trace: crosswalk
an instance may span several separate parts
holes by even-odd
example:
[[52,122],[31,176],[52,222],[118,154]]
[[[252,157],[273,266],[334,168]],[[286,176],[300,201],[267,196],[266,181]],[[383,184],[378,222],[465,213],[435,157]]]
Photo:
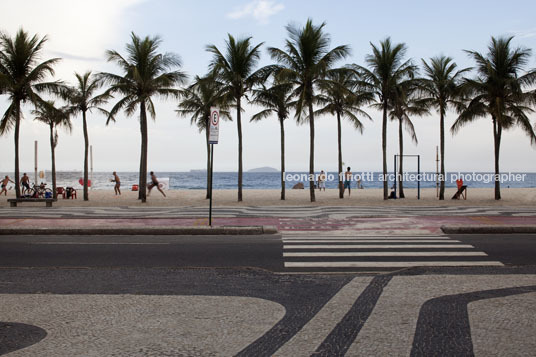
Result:
[[478,250],[473,246],[447,236],[350,236],[334,235],[329,232],[290,232],[283,234],[283,257],[286,270],[306,271],[315,270],[388,270],[417,267],[503,266],[501,262],[489,259],[486,253]]

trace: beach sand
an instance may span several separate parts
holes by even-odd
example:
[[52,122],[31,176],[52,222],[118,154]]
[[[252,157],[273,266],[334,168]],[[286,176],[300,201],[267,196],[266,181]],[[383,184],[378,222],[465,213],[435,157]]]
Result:
[[[445,190],[445,201],[439,201],[436,196],[436,188],[432,189],[421,189],[421,199],[417,200],[417,189],[405,189],[406,199],[383,200],[383,189],[353,189],[350,197],[346,194],[344,199],[338,198],[338,190],[330,189],[320,192],[316,190],[316,202],[310,203],[309,189],[301,190],[287,189],[285,201],[280,200],[280,190],[243,190],[243,202],[237,202],[237,190],[213,190],[213,206],[220,206],[459,206],[463,207],[472,206],[536,206],[536,188],[501,188],[502,199],[498,201],[494,200],[494,188],[468,188],[467,200],[451,200],[456,190],[452,188]],[[166,191],[167,197],[163,197],[158,191],[154,190],[148,198],[146,203],[142,204],[137,198],[138,192],[124,190],[121,196],[115,196],[113,190],[89,190],[89,201],[82,201],[82,189],[78,189],[78,198],[73,200],[59,198],[53,207],[125,207],[129,206],[136,207],[208,207],[209,200],[205,199],[206,190],[174,190]],[[0,207],[8,207],[7,198],[14,198],[14,190],[9,190],[7,196],[0,197]],[[20,207],[33,206],[44,207],[44,203],[23,203]]]

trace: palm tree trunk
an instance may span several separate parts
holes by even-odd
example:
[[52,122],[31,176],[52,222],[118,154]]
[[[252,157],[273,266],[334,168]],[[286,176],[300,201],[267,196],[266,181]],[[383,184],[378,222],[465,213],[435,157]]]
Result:
[[280,126],[281,148],[281,200],[285,200],[285,181],[284,177],[285,173],[285,143],[284,122],[284,118],[279,118]]
[[310,201],[315,203],[314,173],[314,139],[315,135],[314,120],[314,116],[312,102],[313,101],[309,100],[309,113],[310,135],[310,156],[309,175],[310,197]]
[[342,161],[342,140],[341,135],[342,137],[341,128],[341,121],[340,114],[341,113],[337,112],[337,118],[338,140],[338,166],[339,188],[339,196],[341,199],[344,198],[344,191],[342,177],[343,172]]
[[55,150],[54,129],[54,125],[55,124],[51,123],[49,124],[50,128],[50,138],[51,152],[52,174],[52,185],[53,199],[57,199],[56,178],[55,156]]
[[399,156],[400,160],[399,169],[399,198],[405,198],[405,196],[403,188],[403,133],[402,120],[403,119],[399,118]]
[[494,144],[495,166],[495,200],[501,200],[500,187],[500,182],[498,179],[500,171],[499,168],[500,140],[501,142],[502,129],[501,125],[497,122],[496,118],[493,118],[494,134]]
[[16,199],[20,198],[21,194],[20,188],[20,184],[19,153],[19,144],[20,122],[21,116],[20,107],[20,103],[21,102],[17,101],[15,111],[16,109],[15,133],[14,131],[15,154],[15,187]]
[[146,114],[146,105],[143,100],[140,105],[140,119],[141,141],[140,169],[139,182],[139,199],[141,199],[142,203],[146,203],[146,199],[147,191],[146,193],[147,179],[147,163],[148,141],[147,119]]
[[387,139],[387,102],[384,98],[383,109],[382,132],[382,145],[383,167],[383,188],[384,200],[388,200],[388,193],[387,170],[387,155],[386,151]]
[[84,156],[84,174],[83,197],[84,201],[88,201],[89,200],[88,195],[88,158],[89,142],[86,117],[86,112],[84,111],[82,112],[83,120],[83,129],[85,145]]
[[207,178],[206,180],[207,184],[206,199],[210,199],[210,188],[211,184],[210,179],[210,170],[211,172],[210,163],[210,154],[209,133],[209,116],[211,115],[208,115],[206,121],[207,121],[205,129],[206,133],[206,140],[207,160]]
[[445,182],[446,179],[445,174],[445,168],[444,161],[445,149],[444,126],[444,109],[440,107],[440,148],[441,164],[440,162],[441,168],[440,187],[439,200],[444,200]]
[[241,106],[240,97],[237,97],[237,119],[238,141],[238,201],[241,202],[242,200],[242,178],[243,174],[242,155],[242,136],[241,113]]

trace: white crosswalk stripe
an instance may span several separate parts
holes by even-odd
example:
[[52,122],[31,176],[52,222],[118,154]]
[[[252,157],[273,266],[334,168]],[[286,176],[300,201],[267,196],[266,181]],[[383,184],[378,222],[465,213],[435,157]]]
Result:
[[472,245],[463,243],[447,236],[360,236],[356,237],[331,235],[327,232],[311,232],[307,234],[299,232],[294,232],[282,235],[284,267],[288,270],[304,270],[308,271],[316,269],[339,270],[345,271],[349,269],[394,269],[423,266],[429,267],[490,266],[503,266],[501,262],[489,259],[486,253],[478,250]]

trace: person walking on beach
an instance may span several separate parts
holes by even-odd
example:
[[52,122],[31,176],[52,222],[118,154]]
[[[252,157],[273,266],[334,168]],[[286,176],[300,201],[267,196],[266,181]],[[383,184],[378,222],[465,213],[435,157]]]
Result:
[[164,197],[166,197],[165,193],[160,189],[158,180],[153,171],[150,172],[151,178],[151,182],[148,186],[148,191],[147,196],[149,196],[151,191],[153,187],[155,187],[161,192]]
[[318,177],[318,185],[319,191],[322,191],[322,188],[325,192],[325,188],[326,176],[323,170],[321,170],[321,172]]
[[20,181],[20,183],[23,187],[22,192],[22,194],[26,194],[25,193],[30,191],[29,178],[26,173],[24,173]]
[[0,181],[1,183],[1,187],[0,196],[3,192],[7,197],[7,185],[9,182],[14,183],[16,183],[10,179],[8,175],[6,175],[5,178]]
[[114,179],[111,180],[111,182],[115,182],[114,191],[115,191],[115,195],[121,195],[120,186],[121,184],[120,179],[116,172],[114,171],[113,173]]
[[349,192],[349,197],[351,194],[351,187],[352,175],[351,168],[347,166],[347,170],[344,175],[344,179],[343,194],[343,196],[346,189],[347,187]]

